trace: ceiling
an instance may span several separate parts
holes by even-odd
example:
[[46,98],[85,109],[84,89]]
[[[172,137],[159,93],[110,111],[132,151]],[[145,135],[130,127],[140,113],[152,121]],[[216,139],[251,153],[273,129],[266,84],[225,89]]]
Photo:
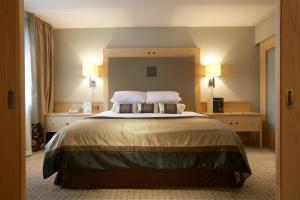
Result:
[[184,27],[229,26],[253,26],[260,22],[269,16],[274,12],[275,6],[274,0],[25,0],[25,11],[36,13],[37,16],[51,24],[56,28],[92,28],[97,27],[101,28],[106,27]]

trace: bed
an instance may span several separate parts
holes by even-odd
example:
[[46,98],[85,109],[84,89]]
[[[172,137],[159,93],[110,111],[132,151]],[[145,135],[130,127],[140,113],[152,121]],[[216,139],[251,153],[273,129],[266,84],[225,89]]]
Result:
[[[181,103],[185,105],[187,110],[196,112],[185,112],[178,114],[140,113],[121,114],[107,111],[71,124],[60,130],[47,144],[43,170],[43,175],[45,179],[56,173],[55,183],[63,188],[84,188],[89,189],[100,188],[184,188],[213,186],[230,187],[241,187],[252,173],[249,166],[243,145],[239,137],[228,127],[215,119],[196,113],[200,111],[200,91],[199,82],[201,78],[200,61],[200,50],[196,48],[174,48],[136,49],[126,48],[124,49],[104,49],[104,55],[103,76],[105,109],[110,109],[112,105],[110,98],[114,97],[117,91],[127,90],[136,91],[148,91],[146,97],[140,92],[132,92],[127,96],[130,100],[136,94],[136,102],[122,102],[131,104],[142,102],[148,102],[149,91],[178,91],[176,98],[183,97]],[[147,75],[149,66],[153,66],[157,72],[155,77]],[[156,104],[165,103],[161,99],[150,103]],[[156,53],[149,56],[149,52]]]
[[177,188],[206,187],[210,186],[217,187],[241,187],[252,173],[249,166],[243,145],[238,135],[225,125],[216,120],[194,112],[184,112],[180,114],[166,114],[148,113],[138,114],[134,113],[126,114],[120,114],[107,111],[79,121],[63,128],[56,134],[46,146],[43,170],[43,175],[45,179],[56,173],[55,183],[63,188],[80,188],[84,189],[107,188]]

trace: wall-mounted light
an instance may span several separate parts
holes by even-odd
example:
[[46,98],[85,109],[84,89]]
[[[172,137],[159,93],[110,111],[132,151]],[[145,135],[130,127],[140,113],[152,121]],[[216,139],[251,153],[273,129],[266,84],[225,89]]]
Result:
[[83,76],[88,77],[89,77],[89,87],[95,87],[96,85],[96,81],[95,79],[98,75],[99,77],[99,66],[97,64],[91,63],[84,63],[83,66],[82,70]]
[[205,69],[205,73],[206,77],[210,78],[209,81],[209,86],[211,87],[215,87],[215,77],[217,77],[221,75],[221,64],[219,63],[209,63],[211,64],[207,64]]

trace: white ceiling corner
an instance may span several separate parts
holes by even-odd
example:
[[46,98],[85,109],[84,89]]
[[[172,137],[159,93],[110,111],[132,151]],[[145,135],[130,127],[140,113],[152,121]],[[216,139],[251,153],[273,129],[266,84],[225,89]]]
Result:
[[25,10],[34,13],[39,17],[51,24],[56,28],[90,28],[121,27],[191,27],[234,26],[254,26],[272,14],[275,8],[274,0],[149,0],[58,0],[25,0]]

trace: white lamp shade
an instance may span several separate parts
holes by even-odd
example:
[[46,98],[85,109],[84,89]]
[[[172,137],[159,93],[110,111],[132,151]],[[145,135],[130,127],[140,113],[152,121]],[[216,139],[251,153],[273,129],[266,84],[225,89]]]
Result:
[[206,76],[207,77],[216,77],[221,75],[221,64],[219,63],[212,63],[207,65],[206,66],[205,72]]
[[85,63],[83,64],[83,68],[82,70],[83,76],[89,77],[90,76],[99,76],[99,69],[98,65],[90,63]]

